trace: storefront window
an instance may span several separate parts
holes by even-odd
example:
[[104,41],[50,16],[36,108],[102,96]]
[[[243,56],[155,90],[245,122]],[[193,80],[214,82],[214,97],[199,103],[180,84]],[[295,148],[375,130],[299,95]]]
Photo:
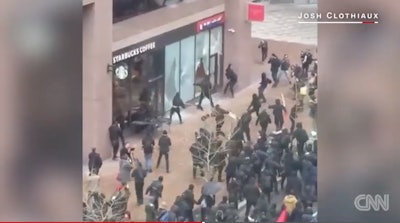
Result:
[[[200,33],[196,35],[196,62],[195,67],[196,71],[195,80],[196,82],[201,81],[202,77],[202,75],[208,75],[209,73],[209,46],[210,48],[209,42],[209,38],[210,38],[209,34],[209,30]],[[195,91],[196,93],[196,97],[200,92],[200,91],[199,87],[196,87]]]
[[171,109],[172,105],[172,100],[174,96],[179,90],[179,61],[180,47],[180,43],[179,41],[165,47],[165,85],[164,104],[164,108],[166,111]]
[[193,99],[194,93],[194,85],[193,87],[195,72],[194,74],[195,58],[195,37],[193,36],[185,39],[181,40],[181,47],[180,51],[181,55],[181,65],[180,69],[181,73],[180,80],[180,87],[181,97],[184,102],[186,102],[192,99]]
[[211,32],[210,41],[211,39],[210,46],[210,55],[217,54],[223,55],[222,54],[222,41],[223,43],[222,36],[222,27],[220,26],[215,28],[210,31]]

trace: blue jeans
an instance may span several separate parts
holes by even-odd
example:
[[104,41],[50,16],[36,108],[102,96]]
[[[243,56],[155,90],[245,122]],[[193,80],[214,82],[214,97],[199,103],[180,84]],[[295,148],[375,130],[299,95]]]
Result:
[[143,155],[146,157],[144,157],[145,159],[145,166],[144,166],[146,170],[151,170],[152,168],[152,153],[148,154]]

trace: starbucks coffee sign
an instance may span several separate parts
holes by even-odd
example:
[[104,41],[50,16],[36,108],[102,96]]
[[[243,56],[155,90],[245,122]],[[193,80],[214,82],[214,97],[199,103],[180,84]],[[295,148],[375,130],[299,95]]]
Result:
[[123,63],[119,65],[118,64],[116,68],[115,69],[115,75],[118,79],[123,80],[127,78],[128,76],[128,68],[127,64]]

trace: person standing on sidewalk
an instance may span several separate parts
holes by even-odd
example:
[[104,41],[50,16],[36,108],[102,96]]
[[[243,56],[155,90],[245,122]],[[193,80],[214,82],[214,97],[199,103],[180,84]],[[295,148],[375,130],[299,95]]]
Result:
[[172,107],[170,111],[170,119],[169,123],[172,123],[172,115],[173,117],[174,113],[178,113],[177,114],[179,118],[180,124],[182,124],[182,118],[180,112],[180,108],[181,106],[184,110],[185,109],[185,105],[182,100],[179,92],[177,92],[172,101]]
[[278,85],[279,81],[278,76],[278,72],[281,65],[281,61],[280,60],[277,56],[277,55],[273,53],[271,57],[268,62],[270,65],[270,69],[273,81],[274,81],[274,83],[272,87],[276,87]]
[[288,71],[290,67],[290,61],[287,54],[285,54],[282,60],[281,67],[280,66],[281,72],[279,75],[278,80],[280,80],[281,74],[284,73],[285,77],[291,86],[291,79],[289,75]]
[[109,138],[113,148],[113,160],[115,160],[117,159],[117,155],[119,148],[119,140],[121,139],[123,145],[125,144],[125,140],[123,136],[122,130],[120,127],[120,126],[117,121],[114,121],[112,125],[110,126],[108,130],[109,132]]
[[284,113],[288,112],[287,111],[286,108],[282,105],[280,99],[276,99],[274,105],[270,105],[269,108],[273,110],[274,121],[276,126],[276,130],[278,131],[282,129],[284,122],[283,112]]
[[149,172],[151,173],[152,171],[152,156],[154,148],[155,142],[151,133],[149,132],[147,132],[145,136],[142,140],[142,145],[144,153],[145,163],[145,169]]
[[190,222],[194,222],[193,209],[195,204],[197,204],[197,203],[194,196],[194,185],[192,184],[190,184],[187,190],[184,191],[181,197],[185,201],[189,208],[185,211],[184,215],[185,219],[189,221]]
[[169,173],[169,154],[171,143],[171,139],[170,139],[166,130],[164,130],[162,135],[159,139],[158,146],[159,144],[159,154],[157,162],[156,168],[159,168],[160,163],[163,156],[164,156],[166,164],[166,172]]
[[290,129],[290,133],[292,134],[294,130],[295,126],[295,124],[297,116],[297,105],[295,105],[291,108],[289,117],[291,124]]
[[263,136],[267,134],[267,130],[268,126],[272,121],[269,115],[265,109],[263,109],[259,115],[256,121],[256,125],[260,124],[261,128],[262,137]]
[[261,75],[261,80],[260,85],[258,89],[258,93],[259,99],[261,99],[263,103],[266,103],[266,99],[264,95],[264,92],[268,85],[272,83],[272,80],[266,77],[266,73],[264,71]]
[[258,46],[258,47],[261,51],[261,60],[263,63],[266,59],[268,55],[267,56],[268,52],[268,42],[265,40],[261,40]]
[[250,114],[251,115],[254,111],[256,114],[258,118],[259,115],[259,111],[261,107],[261,105],[259,97],[258,98],[257,94],[253,94],[252,96],[252,100],[250,104],[247,109]]
[[153,203],[156,210],[158,210],[159,206],[159,198],[162,198],[163,186],[162,181],[163,183],[163,177],[159,175],[158,180],[154,180],[148,187],[146,190],[146,195],[150,195],[152,197],[154,202]]
[[233,89],[237,82],[238,78],[237,74],[232,70],[231,65],[232,64],[229,64],[225,71],[225,75],[228,80],[228,81],[224,89],[224,93],[225,95],[229,87],[230,93],[231,91],[232,99],[234,96],[234,91]]
[[143,203],[143,190],[145,177],[147,176],[147,171],[145,170],[140,162],[139,163],[138,161],[137,166],[132,173],[132,177],[134,178],[135,182],[135,190],[137,199],[137,203],[138,205],[142,205]]
[[297,145],[297,152],[299,157],[302,157],[304,154],[304,146],[305,144],[309,139],[307,132],[303,128],[303,126],[301,122],[298,122],[296,125],[296,131],[295,129],[292,135],[292,140],[296,139]]
[[119,174],[118,176],[119,180],[123,186],[126,186],[131,180],[131,172],[133,168],[133,167],[130,162],[129,163],[128,157],[125,153],[121,158],[120,156],[119,167]]
[[93,174],[98,175],[100,169],[103,163],[99,153],[96,152],[96,148],[92,148],[92,152],[88,155],[89,176],[91,176]]
[[206,75],[200,83],[194,83],[195,86],[199,86],[201,89],[201,93],[199,97],[199,101],[197,107],[198,109],[203,110],[203,109],[202,105],[201,105],[204,98],[205,97],[209,99],[212,108],[214,105],[211,94],[212,86],[211,82],[210,81],[210,77]]

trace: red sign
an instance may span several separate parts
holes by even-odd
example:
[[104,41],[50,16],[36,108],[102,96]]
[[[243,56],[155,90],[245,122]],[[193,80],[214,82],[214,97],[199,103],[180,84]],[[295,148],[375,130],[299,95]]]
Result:
[[264,21],[265,13],[265,6],[262,4],[257,4],[252,3],[248,4],[248,21]]
[[197,32],[201,32],[205,30],[211,29],[218,26],[222,25],[224,22],[224,13],[220,13],[220,14],[215,15],[197,22],[196,27]]

